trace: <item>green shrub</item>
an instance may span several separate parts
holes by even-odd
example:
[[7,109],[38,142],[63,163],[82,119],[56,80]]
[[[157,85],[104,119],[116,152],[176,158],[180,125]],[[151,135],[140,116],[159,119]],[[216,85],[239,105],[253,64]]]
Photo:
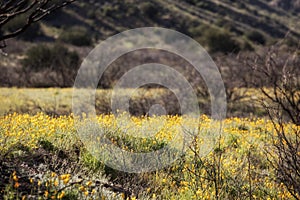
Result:
[[89,33],[85,27],[79,26],[75,26],[71,27],[66,30],[65,30],[60,34],[59,39],[60,40],[66,43],[72,44],[78,46],[90,46],[92,43],[92,39]]
[[203,24],[200,25],[195,27],[190,27],[188,31],[188,34],[192,36],[193,37],[201,37],[205,31],[208,27],[207,25]]
[[39,45],[37,45],[29,49],[26,53],[26,58],[21,61],[21,63],[25,69],[29,69],[31,71],[38,71],[45,68],[49,68],[52,64],[52,58],[51,60],[52,54],[51,48],[43,44]]
[[264,35],[257,31],[251,31],[247,33],[246,32],[246,37],[250,40],[256,43],[263,45],[266,43],[266,39],[265,39]]
[[140,8],[141,8],[142,13],[146,16],[152,19],[153,19],[158,15],[159,11],[159,8],[158,10],[157,6],[150,2],[146,2],[142,3]]
[[206,30],[203,37],[204,41],[208,47],[210,52],[214,53],[215,52],[232,53],[238,52],[240,49],[240,47],[238,43],[234,40],[229,32],[225,31],[218,30],[218,29],[211,28]]
[[61,68],[77,69],[80,60],[79,56],[76,52],[72,51],[70,51],[65,47],[59,44],[57,44],[52,47],[52,57],[54,68],[54,70],[58,70]]
[[40,71],[44,69],[47,69],[58,70],[62,68],[76,68],[79,64],[79,57],[77,53],[75,52],[71,52],[65,47],[59,44],[57,44],[52,47],[42,44],[33,47],[29,49],[26,53],[26,58],[22,60],[22,64],[24,68],[29,70],[30,71]]

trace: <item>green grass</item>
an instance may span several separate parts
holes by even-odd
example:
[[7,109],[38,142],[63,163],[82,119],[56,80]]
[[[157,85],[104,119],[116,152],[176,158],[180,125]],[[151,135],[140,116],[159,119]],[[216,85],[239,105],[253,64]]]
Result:
[[[56,114],[60,115],[65,114],[70,114],[72,111],[72,102],[73,88],[7,88],[0,88],[0,115],[4,115],[6,114],[15,112],[20,113],[33,113],[43,112],[51,114]],[[133,92],[132,99],[139,100],[137,99],[144,98],[155,99],[160,97],[165,94],[165,89],[149,89],[151,90],[141,89],[136,90],[130,89],[125,89],[120,92],[116,95],[122,96],[127,94]],[[98,108],[100,113],[109,113],[110,111],[112,90],[97,89],[96,94],[96,98],[95,103]]]
[[[20,113],[29,113],[34,114],[39,112],[43,112],[52,115],[66,115],[72,113],[72,102],[73,88],[0,88],[0,116],[6,114],[15,112]],[[148,112],[151,106],[157,103],[161,104],[171,115],[176,113],[174,98],[170,92],[165,89],[139,89],[135,90],[131,89],[125,89],[117,93],[115,98],[119,98],[132,92],[130,107],[134,115],[142,115]],[[241,116],[254,115],[262,117],[266,114],[261,109],[257,100],[262,97],[257,89],[242,89],[235,90],[236,95],[246,95],[247,97],[235,102],[228,102],[228,116]],[[97,89],[95,103],[96,112],[99,114],[106,113],[106,114],[111,113],[111,107],[112,89]],[[209,102],[207,99],[198,96],[200,106],[209,107]],[[199,112],[206,114],[207,110]]]

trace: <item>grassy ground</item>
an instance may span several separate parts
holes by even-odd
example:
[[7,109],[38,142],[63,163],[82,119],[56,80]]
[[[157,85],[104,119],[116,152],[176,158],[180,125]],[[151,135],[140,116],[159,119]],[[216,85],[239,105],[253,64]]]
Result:
[[[120,199],[250,199],[293,199],[276,177],[274,170],[268,160],[274,155],[271,146],[274,132],[272,123],[266,120],[258,119],[254,120],[246,119],[232,118],[222,121],[221,134],[215,138],[215,142],[208,154],[203,154],[209,135],[219,133],[219,128],[220,123],[203,116],[196,120],[189,119],[187,124],[181,116],[167,116],[147,118],[143,117],[131,117],[132,126],[123,133],[117,124],[118,119],[111,115],[101,115],[96,119],[101,128],[103,134],[101,138],[109,139],[115,146],[128,152],[151,152],[170,144],[180,131],[176,125],[183,123],[194,130],[191,136],[184,155],[170,165],[152,172],[133,174],[115,170],[106,166],[92,155],[87,145],[96,142],[94,138],[79,140],[72,116],[50,117],[41,113],[36,115],[20,114],[8,115],[0,118],[0,156],[1,162],[0,192],[4,199]],[[151,137],[141,139],[139,134],[145,134],[140,127],[145,122],[150,122],[155,127],[162,127]],[[106,159],[119,159],[118,154],[110,154]],[[85,131],[92,130],[90,126],[83,126]],[[286,129],[295,128],[290,124],[286,124]],[[182,142],[182,138],[177,138],[177,142]]]
[[[73,88],[1,88],[0,89],[0,115],[3,115],[15,112],[20,113],[26,113],[35,114],[39,112],[43,112],[52,115],[67,115],[72,113],[72,98]],[[150,106],[157,103],[162,104],[170,114],[174,114],[178,111],[176,103],[176,97],[166,90],[162,89],[139,89],[135,90],[131,99],[130,105],[132,108],[132,114],[137,115],[142,115],[149,111]],[[248,116],[258,116],[262,117],[266,115],[257,102],[261,96],[257,89],[239,89],[235,91],[235,96],[246,96],[246,98],[240,98],[240,100],[233,102],[228,102],[228,109],[227,107],[228,116],[239,116],[243,117]],[[111,111],[111,100],[112,90],[108,89],[106,90],[98,89],[96,93],[95,107],[98,114],[109,114]],[[200,109],[202,114],[209,114],[210,101],[200,97],[199,100]],[[121,97],[133,91],[132,89],[124,89],[121,93],[115,94],[120,97]]]
[[[4,115],[6,114],[15,112],[20,113],[29,113],[34,114],[40,112],[44,112],[50,114],[57,115],[70,114],[72,111],[72,101],[73,89],[71,88],[25,88],[22,89],[18,88],[0,88],[0,115]],[[102,113],[109,113],[111,104],[110,99],[112,94],[112,90],[104,90],[98,89],[96,92],[96,99],[95,101],[97,112]],[[155,99],[163,95],[164,95],[165,91],[161,89],[155,89],[151,90],[138,89],[133,94],[133,99],[138,99],[142,98]],[[132,89],[126,89],[116,95],[122,96],[132,91]]]
[[[97,90],[96,103],[101,113],[95,120],[96,126],[83,120],[79,121],[71,114],[72,96],[72,89],[51,88],[47,89],[31,89],[1,88],[0,93],[1,114],[0,123],[0,196],[4,199],[177,199],[294,199],[277,177],[275,170],[269,161],[276,158],[272,145],[275,133],[271,122],[265,119],[255,118],[228,118],[220,122],[211,119],[205,115],[201,115],[198,119],[186,118],[182,116],[166,116],[118,118],[111,114],[107,108],[110,104],[111,90]],[[173,163],[151,172],[133,173],[119,171],[104,164],[103,160],[110,163],[121,159],[123,167],[138,170],[139,166],[132,157],[126,158],[123,153],[112,153],[106,149],[106,145],[98,145],[105,140],[124,152],[135,153],[150,153],[168,147],[171,156],[156,160],[158,166],[166,163],[168,159],[179,156],[177,160]],[[154,100],[164,95],[167,91],[160,89],[136,90],[132,99],[140,100],[149,98]],[[252,99],[259,98],[255,90],[249,90],[247,95]],[[300,128],[290,124],[285,124],[287,131]],[[144,167],[154,166],[149,162],[144,162]],[[127,94],[131,90],[124,90],[119,96]],[[101,155],[100,159],[94,156],[97,151]],[[103,135],[93,135],[94,131]]]

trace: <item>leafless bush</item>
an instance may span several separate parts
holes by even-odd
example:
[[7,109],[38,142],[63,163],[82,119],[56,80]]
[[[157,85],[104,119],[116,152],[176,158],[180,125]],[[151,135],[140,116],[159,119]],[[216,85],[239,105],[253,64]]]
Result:
[[[296,199],[300,199],[300,116],[300,73],[299,68],[300,64],[299,53],[299,48],[292,50],[288,50],[281,46],[281,42],[264,51],[262,55],[258,55],[251,59],[251,63],[249,63],[253,70],[255,77],[255,86],[259,87],[262,94],[261,102],[268,114],[274,126],[275,132],[273,136],[273,149],[268,151],[271,156],[270,162],[276,170],[278,179],[285,185],[288,190]],[[285,125],[288,122],[294,125],[288,131]]]
[[221,56],[215,57],[215,61],[222,76],[225,88],[227,104],[227,111],[229,116],[239,116],[249,115],[249,113],[253,113],[257,114],[255,106],[253,102],[251,102],[251,96],[249,92],[250,84],[249,84],[251,77],[247,66],[241,61],[245,55],[237,55],[233,54],[231,55]]

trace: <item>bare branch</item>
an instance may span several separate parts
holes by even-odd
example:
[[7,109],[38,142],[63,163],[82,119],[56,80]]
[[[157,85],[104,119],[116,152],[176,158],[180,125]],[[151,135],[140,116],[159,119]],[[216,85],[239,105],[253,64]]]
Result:
[[[258,78],[258,85],[263,95],[263,106],[267,112],[273,124],[275,132],[271,135],[273,139],[273,148],[271,151],[276,154],[270,161],[277,173],[277,179],[284,184],[290,193],[295,199],[299,199],[300,191],[300,127],[300,78],[298,69],[299,65],[299,61],[295,53],[299,50],[297,48],[295,52],[280,52],[280,46],[276,45],[271,47],[265,55],[258,56],[254,63],[251,63],[252,67],[255,71]],[[286,127],[288,122],[293,124],[296,126],[291,130],[287,130]]]
[[[25,31],[32,24],[43,19],[46,16],[50,14],[54,11],[61,8],[66,6],[72,3],[77,0],[63,0],[59,3],[55,3],[49,4],[53,1],[49,0],[34,0],[29,3],[27,0],[22,0],[16,1],[10,0],[5,3],[2,3],[0,7],[0,28],[11,21],[17,16],[23,15],[27,15],[25,23],[21,27],[14,31],[9,33],[4,33],[0,37],[0,42],[6,40],[6,39],[15,37]],[[2,45],[0,48],[4,48],[6,45]]]

